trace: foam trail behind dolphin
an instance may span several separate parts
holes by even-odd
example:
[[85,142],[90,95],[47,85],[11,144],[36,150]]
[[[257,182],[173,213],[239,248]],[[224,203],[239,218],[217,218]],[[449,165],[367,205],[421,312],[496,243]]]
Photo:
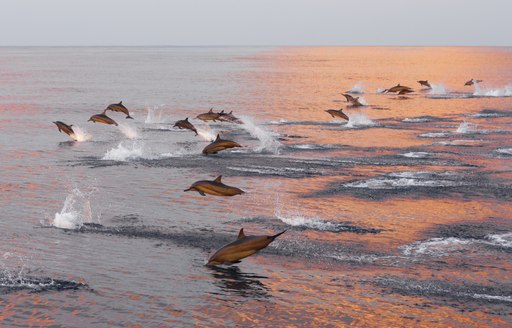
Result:
[[131,139],[135,139],[139,138],[139,134],[136,127],[130,125],[125,123],[120,123],[118,126],[119,130],[128,138]]
[[82,142],[86,141],[91,140],[93,136],[86,131],[87,130],[78,126],[73,126],[74,136],[74,138],[73,139],[78,142]]
[[282,145],[277,139],[277,135],[273,132],[265,129],[255,124],[253,120],[249,117],[245,116],[240,116],[243,123],[242,126],[249,134],[259,140],[259,145],[254,148],[254,152],[269,152],[275,154],[279,154],[280,149]]
[[351,128],[363,126],[372,126],[376,124],[369,118],[365,115],[361,113],[351,113],[349,116],[349,121],[348,123],[344,125],[344,127]]

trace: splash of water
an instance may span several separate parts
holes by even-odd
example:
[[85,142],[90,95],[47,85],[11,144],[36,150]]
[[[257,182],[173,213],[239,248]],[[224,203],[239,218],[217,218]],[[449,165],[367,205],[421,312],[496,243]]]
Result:
[[158,105],[160,106],[146,107],[147,113],[147,115],[145,121],[146,124],[152,124],[163,123],[166,121],[163,117],[163,110],[160,108],[164,105]]
[[476,130],[476,126],[478,125],[465,121],[463,122],[462,122],[456,130],[455,132],[461,134],[463,134],[473,132]]
[[51,224],[57,228],[68,229],[77,229],[85,223],[91,223],[92,219],[92,213],[90,201],[91,194],[96,190],[94,189],[87,193],[82,193],[78,188],[74,188],[66,197],[63,207],[60,212],[56,213]]
[[508,97],[512,96],[512,85],[508,85],[502,88],[492,89],[485,89],[481,87],[478,83],[474,83],[474,91],[473,95],[476,96],[498,97]]
[[196,124],[196,126],[195,126],[199,136],[204,140],[210,142],[215,140],[216,138],[217,132],[213,129],[207,124],[202,124],[200,125]]
[[136,127],[130,125],[128,124],[122,123],[118,125],[118,129],[128,138],[131,139],[135,139],[139,138],[139,134]]
[[346,92],[348,93],[359,94],[363,94],[364,92],[365,87],[364,86],[361,82],[356,83],[351,89]]
[[434,95],[443,95],[447,94],[447,91],[444,85],[445,84],[431,84],[431,88],[428,92],[429,94]]
[[72,137],[75,141],[80,142],[82,142],[87,141],[92,139],[92,135],[88,133],[85,129],[78,126],[73,126],[73,129],[74,133]]
[[344,127],[351,128],[362,126],[372,126],[376,124],[369,118],[365,115],[361,113],[351,113],[349,116],[349,122]]
[[263,152],[267,152],[275,154],[279,154],[282,145],[277,139],[277,134],[271,131],[265,129],[260,126],[256,125],[251,118],[242,115],[241,119],[243,123],[242,128],[248,132],[251,136],[257,138],[259,142],[258,146],[255,147],[254,151],[259,153]]
[[106,152],[102,159],[103,160],[122,161],[126,161],[141,158],[145,158],[149,159],[149,157],[144,157],[143,152],[143,144],[138,142],[134,142],[128,143],[121,142],[118,146]]

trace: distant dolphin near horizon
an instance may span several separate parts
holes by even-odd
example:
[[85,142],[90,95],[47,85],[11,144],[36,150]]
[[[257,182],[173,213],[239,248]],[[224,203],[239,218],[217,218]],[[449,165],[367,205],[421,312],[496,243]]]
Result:
[[212,181],[206,180],[197,181],[191,185],[192,186],[187,189],[183,192],[193,191],[197,191],[200,195],[205,196],[208,194],[218,196],[231,196],[240,195],[246,192],[238,188],[226,185],[221,181],[223,175],[219,175],[217,178]]
[[342,95],[346,98],[347,102],[349,102],[352,106],[357,107],[364,106],[359,100],[360,97],[354,97],[349,94],[345,93],[342,93]]
[[192,131],[195,132],[196,137],[198,134],[197,130],[192,123],[189,122],[188,117],[186,119],[177,121],[174,125],[174,127],[178,127],[180,129],[187,129]]
[[225,140],[220,138],[220,134],[217,134],[215,141],[205,147],[202,152],[205,155],[211,154],[215,154],[220,151],[231,148],[238,147],[242,147],[241,145],[236,142],[229,140]]
[[254,254],[265,248],[279,236],[287,231],[286,230],[271,236],[246,236],[244,233],[243,228],[241,228],[238,235],[237,240],[224,246],[211,256],[208,261],[207,266],[212,266],[224,264],[229,265],[240,263],[242,259]]
[[58,131],[62,133],[63,132],[73,139],[74,140],[76,140],[76,138],[74,130],[72,128],[73,125],[67,125],[67,124],[60,121],[54,121],[53,123],[58,127]]
[[111,111],[124,113],[126,116],[127,114],[126,119],[133,119],[133,117],[131,117],[128,110],[122,103],[122,101],[118,102],[120,103],[115,104],[111,104],[104,110],[111,110]]
[[432,88],[430,82],[429,84],[428,80],[418,80],[417,82],[422,86],[426,87],[426,88],[430,89]]
[[118,124],[112,119],[105,114],[106,110],[102,112],[104,113],[94,115],[90,117],[89,121],[101,123],[109,125],[113,125],[118,126]]
[[342,109],[337,110],[335,109],[329,109],[324,111],[328,113],[334,118],[338,117],[344,119],[348,121],[349,119],[349,118],[342,110]]
[[471,79],[464,84],[465,86],[469,86],[483,82],[483,80],[476,80],[472,78],[473,79]]

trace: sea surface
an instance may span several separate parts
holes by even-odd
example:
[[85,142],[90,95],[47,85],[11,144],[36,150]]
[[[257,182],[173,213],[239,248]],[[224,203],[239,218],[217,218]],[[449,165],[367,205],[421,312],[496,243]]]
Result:
[[[238,326],[278,327],[285,326],[384,326],[511,327],[512,314],[512,48],[418,47],[141,47],[81,47],[43,48],[0,48],[0,326],[139,327]],[[247,235],[269,235],[288,230],[266,249],[233,266],[205,267],[208,257],[218,248],[234,240],[242,226]],[[222,174],[224,183],[243,189],[247,193],[232,197],[215,197],[183,192],[195,181],[213,179]],[[126,119],[122,113],[106,113],[120,124],[116,127],[86,121],[110,104],[124,101],[135,120]],[[204,157],[200,152],[219,132],[223,138],[238,141],[243,147]],[[203,122],[193,118],[211,109],[234,113],[244,124]],[[405,97],[380,92],[399,83],[416,90]],[[58,131],[53,120],[73,124],[78,142]],[[200,133],[173,128],[174,122],[188,117]],[[341,94],[349,90],[366,105],[351,108]],[[343,108],[350,121],[333,119],[325,110]],[[434,88],[426,90],[415,81],[428,79]],[[471,78],[484,80],[475,86],[463,86]]]

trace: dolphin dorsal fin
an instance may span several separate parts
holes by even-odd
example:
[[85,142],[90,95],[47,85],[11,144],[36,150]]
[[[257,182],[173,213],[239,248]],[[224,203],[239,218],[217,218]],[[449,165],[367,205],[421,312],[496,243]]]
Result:
[[213,112],[213,108],[210,108],[209,113],[212,113]]
[[215,140],[216,141],[220,140],[221,138],[220,139],[220,134],[217,134],[217,136]]
[[221,181],[222,175],[220,175],[213,181],[220,183],[221,183]]
[[361,97],[355,97],[357,98],[353,98],[356,100],[357,100]]
[[224,113],[224,110],[223,110],[219,113],[222,114]]
[[188,117],[184,120],[188,122]]
[[119,105],[122,105],[122,101],[121,102],[120,100]]
[[400,86],[400,82],[399,84],[396,86]]
[[72,127],[74,125],[72,124],[68,126]]
[[237,239],[245,238],[246,236],[244,233],[243,228],[241,228],[238,235]]

